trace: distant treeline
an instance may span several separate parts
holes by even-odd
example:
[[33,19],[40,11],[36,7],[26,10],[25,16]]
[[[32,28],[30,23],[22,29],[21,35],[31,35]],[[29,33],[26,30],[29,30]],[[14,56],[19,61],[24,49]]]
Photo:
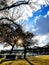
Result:
[[[30,55],[49,55],[49,47],[46,48],[42,47],[36,47],[38,48],[35,48],[31,49],[33,48],[28,48],[26,49],[26,53],[28,53]],[[14,51],[13,49],[12,54],[18,54],[19,56],[19,53],[22,54],[20,53],[24,54],[24,49],[19,50],[21,49],[17,50],[19,49],[15,50]],[[1,54],[5,55],[3,54],[9,54],[10,52],[10,50],[2,50],[0,53]]]

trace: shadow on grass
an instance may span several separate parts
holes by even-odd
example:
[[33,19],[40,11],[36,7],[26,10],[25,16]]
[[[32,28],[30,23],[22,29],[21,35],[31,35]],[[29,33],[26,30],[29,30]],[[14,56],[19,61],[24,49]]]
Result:
[[[6,60],[2,60],[0,63],[1,64],[4,62],[6,62]],[[9,63],[7,64],[9,65],[13,63],[11,62]]]
[[30,65],[34,65],[34,64],[30,62],[26,57],[25,59]]
[[0,56],[1,60],[0,59],[0,64],[2,64],[4,62],[11,61],[8,65],[9,65],[13,62],[12,61],[14,61],[16,56],[14,55],[8,55],[5,57]]
[[[11,62],[17,60],[19,60],[19,57],[18,59],[15,59],[16,56],[14,55],[7,55],[6,57],[1,59],[0,64],[2,64],[4,62],[11,61],[10,63],[7,64],[9,65],[13,63]],[[31,65],[35,65],[34,64],[30,62],[26,57],[25,60],[26,61]],[[25,59],[23,58],[24,59],[20,59],[21,60]]]
[[[14,61],[14,59],[9,60],[11,59],[7,60],[5,59],[1,61],[0,62],[1,65],[3,62],[11,61],[8,65],[12,64],[12,61]],[[35,65],[29,61],[30,60],[25,59],[30,65]]]
[[0,65],[1,64],[4,62],[12,61],[9,63],[7,64],[9,65],[13,63],[11,62],[15,60],[14,59],[10,60],[11,59],[8,60],[4,59],[0,61]]
[[[8,65],[12,64],[12,61],[16,60],[14,59],[10,59],[8,60],[4,59],[0,61],[0,65],[1,64],[4,62],[11,61]],[[35,65],[33,64],[27,59],[24,59],[31,65]],[[18,58],[17,60],[19,60]],[[23,59],[22,58],[22,60],[23,60]]]

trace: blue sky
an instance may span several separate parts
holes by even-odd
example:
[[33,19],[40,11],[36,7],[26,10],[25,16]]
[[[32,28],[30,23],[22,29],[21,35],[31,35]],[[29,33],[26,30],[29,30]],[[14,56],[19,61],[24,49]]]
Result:
[[[49,14],[47,14],[49,10],[49,6],[45,6],[45,5],[41,6],[41,9],[38,10],[38,11],[32,13],[33,14],[32,17],[29,17],[27,22],[28,24],[31,29],[28,30],[32,32],[32,30],[31,30],[33,26],[33,29],[35,29],[38,28],[38,30],[36,30],[36,32],[34,32],[35,34],[46,34],[46,33],[49,33]],[[45,15],[46,17],[44,17]],[[46,15],[47,15],[47,16]],[[36,21],[35,20],[36,20]],[[36,23],[35,23],[36,22]]]
[[28,21],[26,21],[28,25],[28,28],[27,26],[28,31],[29,31],[35,34],[35,36],[36,34],[40,44],[39,45],[40,47],[46,45],[49,41],[49,6],[42,5],[40,9],[35,12],[32,12],[32,17],[30,17],[29,16]]

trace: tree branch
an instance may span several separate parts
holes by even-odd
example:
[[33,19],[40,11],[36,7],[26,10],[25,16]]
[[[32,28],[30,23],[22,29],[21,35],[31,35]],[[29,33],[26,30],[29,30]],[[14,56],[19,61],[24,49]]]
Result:
[[0,19],[1,20],[5,19],[12,22],[13,20],[10,19],[6,17],[5,18],[3,17],[1,18]]
[[8,24],[0,24],[0,26],[5,26],[11,29],[12,30],[14,29]]
[[28,4],[28,0],[27,2],[23,1],[19,1],[15,3],[10,6],[5,7],[0,9],[0,11],[7,9],[9,9],[15,7],[22,5],[24,5]]
[[[0,21],[1,20],[5,19],[11,22],[17,26],[19,29],[20,27],[21,26],[13,21],[15,20],[10,19],[7,17],[4,18],[3,16],[1,19],[0,17]],[[4,24],[5,26],[9,26],[6,24],[6,25]],[[10,23],[9,25],[11,25]]]

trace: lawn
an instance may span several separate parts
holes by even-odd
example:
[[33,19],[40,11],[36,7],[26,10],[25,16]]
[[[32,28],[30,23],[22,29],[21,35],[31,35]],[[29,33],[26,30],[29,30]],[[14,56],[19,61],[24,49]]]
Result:
[[[29,61],[35,65],[49,65],[49,55],[44,55],[42,56],[33,56],[28,58]],[[26,60],[22,59],[23,60],[19,60],[9,61],[4,61],[0,63],[0,65],[30,65]]]

